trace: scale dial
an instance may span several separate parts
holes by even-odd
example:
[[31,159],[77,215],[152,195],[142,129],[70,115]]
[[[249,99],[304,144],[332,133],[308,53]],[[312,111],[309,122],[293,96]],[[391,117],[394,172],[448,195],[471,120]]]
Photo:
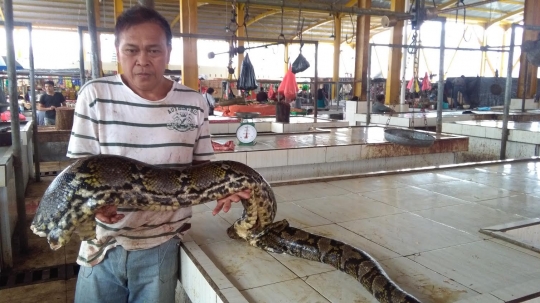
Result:
[[250,143],[251,143],[256,139],[257,135],[257,131],[255,127],[251,124],[241,124],[238,128],[236,132],[236,136],[239,141],[240,142],[245,144]]

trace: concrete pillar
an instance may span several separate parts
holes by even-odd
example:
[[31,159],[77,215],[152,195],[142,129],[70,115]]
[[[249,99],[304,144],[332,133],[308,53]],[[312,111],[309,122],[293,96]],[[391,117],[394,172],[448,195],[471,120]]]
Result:
[[[399,48],[391,48],[389,55],[388,73],[386,83],[386,94],[385,104],[399,104],[399,93],[401,84],[400,80],[401,58],[403,54],[403,49]],[[402,44],[404,21],[399,21],[391,30],[391,37],[389,43],[392,44]],[[395,0],[391,2],[391,11],[396,12],[405,12],[405,0]]]
[[[183,53],[182,76],[182,83],[187,86],[195,90],[198,90],[198,70],[197,47],[197,38],[187,38],[183,38]],[[197,34],[197,0],[180,0],[180,14],[181,18],[180,25],[180,29],[182,33]]]
[[[528,63],[525,52],[520,55],[520,69],[518,83],[518,88],[517,92],[518,98],[533,98],[537,90],[537,79],[538,67]],[[540,14],[537,13],[540,11],[540,1],[536,0],[525,0],[524,11],[524,24],[527,25],[540,26]],[[523,41],[534,40],[538,39],[539,31],[524,30],[523,35]],[[527,88],[524,96],[523,94],[526,82],[527,84]],[[527,63],[528,67],[526,68]]]
[[98,78],[102,76],[102,65],[100,55],[101,54],[100,49],[99,34],[96,28],[100,21],[99,12],[99,1],[95,0],[86,0],[87,12],[88,24],[88,28],[91,41],[92,59],[92,78],[94,79]]
[[[359,100],[367,100],[367,83],[366,79],[367,75],[368,61],[367,62],[370,34],[370,15],[363,15],[361,16],[357,16],[356,35],[355,58],[355,67],[354,80],[353,95],[359,97]],[[367,9],[371,8],[371,0],[358,0],[358,8]]]

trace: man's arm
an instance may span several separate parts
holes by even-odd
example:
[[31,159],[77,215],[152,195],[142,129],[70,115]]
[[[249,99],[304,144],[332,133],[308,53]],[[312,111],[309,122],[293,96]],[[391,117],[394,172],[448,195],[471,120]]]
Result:
[[63,94],[57,92],[60,103],[60,106],[64,106],[65,107],[66,105],[66,101],[64,96],[63,95]]
[[[244,191],[238,192],[219,200],[217,200],[217,204],[212,213],[214,215],[218,214],[221,210],[226,213],[229,211],[233,203],[239,202],[242,199],[249,199],[251,195],[251,191],[250,190],[246,190]],[[193,165],[197,165],[210,162],[209,160],[205,161],[199,161],[195,160],[191,162]]]
[[37,110],[44,111],[48,110],[45,106],[45,95],[42,95],[40,98],[39,102],[37,104]]

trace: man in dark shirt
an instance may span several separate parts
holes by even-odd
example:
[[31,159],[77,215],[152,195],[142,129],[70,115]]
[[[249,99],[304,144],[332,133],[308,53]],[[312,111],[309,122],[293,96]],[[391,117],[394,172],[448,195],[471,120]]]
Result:
[[259,92],[257,93],[256,97],[256,101],[261,102],[267,102],[268,100],[268,94],[265,92],[263,87],[261,87]]
[[44,86],[45,90],[45,94],[42,95],[37,106],[37,110],[45,111],[45,125],[55,125],[56,113],[56,107],[65,106],[65,100],[64,96],[60,93],[54,91],[54,81],[46,81]]
[[372,113],[377,114],[381,114],[388,113],[393,114],[395,111],[391,108],[385,105],[384,106],[385,99],[385,95],[383,94],[378,94],[375,101],[373,104],[372,109]]

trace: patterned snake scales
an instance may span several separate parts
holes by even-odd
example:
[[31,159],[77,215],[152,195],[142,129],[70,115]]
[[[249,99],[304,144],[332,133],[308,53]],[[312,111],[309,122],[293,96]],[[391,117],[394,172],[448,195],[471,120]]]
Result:
[[275,196],[270,186],[258,172],[243,164],[231,161],[217,161],[191,167],[181,171],[169,168],[161,168],[120,156],[100,155],[78,160],[59,174],[47,189],[43,196],[31,226],[32,231],[39,236],[47,238],[51,248],[55,250],[66,244],[76,228],[82,240],[95,238],[95,210],[104,205],[130,206],[146,210],[163,211],[176,209],[220,199],[239,191],[250,189],[252,193],[250,200],[241,200],[244,207],[243,215],[226,231],[231,238],[248,240],[249,244],[270,252],[285,253],[302,258],[329,264],[355,278],[376,298],[381,302],[390,303],[420,301],[398,287],[386,274],[380,266],[371,256],[359,249],[338,241],[309,233],[290,226],[286,220],[273,222],[277,210]]

